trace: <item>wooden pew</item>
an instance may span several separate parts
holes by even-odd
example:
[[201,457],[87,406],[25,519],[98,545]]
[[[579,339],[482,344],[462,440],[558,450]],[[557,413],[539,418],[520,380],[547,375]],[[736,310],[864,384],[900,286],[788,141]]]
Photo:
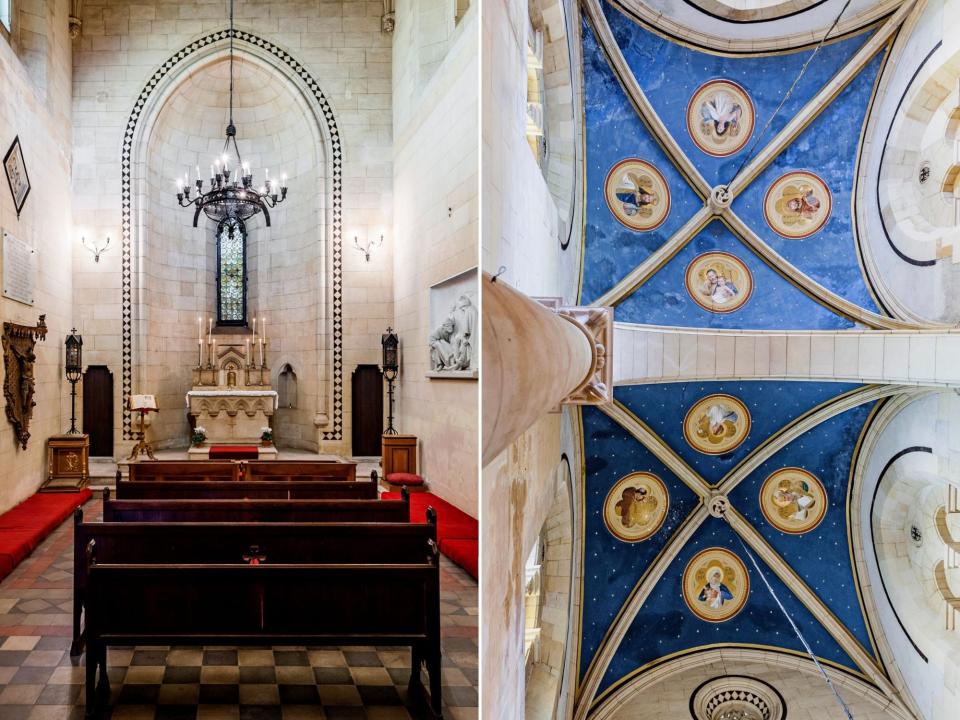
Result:
[[218,500],[196,499],[118,500],[110,498],[110,488],[104,491],[103,522],[366,522],[405,522],[409,520],[409,495],[404,487],[400,500],[254,500],[236,499]]
[[118,481],[116,489],[118,499],[272,499],[276,500],[293,499],[376,499],[378,495],[378,485],[375,474],[370,480],[354,481],[342,481],[326,480],[320,483],[315,480],[282,482],[270,481],[237,481],[233,480],[160,482],[150,481]]
[[[235,480],[239,479],[239,471],[237,463],[226,461],[221,462],[201,461],[173,461],[156,460],[152,461],[134,462],[128,465],[129,481],[194,481]],[[117,479],[119,483],[121,474],[118,468]]]
[[[420,691],[420,665],[426,662],[430,680],[430,702],[435,715],[441,715],[439,572],[435,514],[431,512],[428,524],[172,524],[76,524],[77,535],[84,544],[80,557],[85,588],[87,656],[86,685],[88,716],[92,718],[109,694],[106,647],[112,645],[409,645],[412,649],[411,695]],[[263,557],[259,564],[247,563],[251,557]],[[385,612],[385,598],[389,598],[389,612]]]
[[[129,481],[202,481],[225,480],[270,481],[287,481],[330,480],[351,481],[356,480],[356,463],[317,461],[299,461],[295,462],[279,461],[266,462],[210,461],[155,461],[132,462],[128,466]],[[122,475],[118,469],[118,479]]]
[[[297,552],[302,534],[309,539],[329,528],[331,533],[339,533],[337,543],[331,546],[335,552],[323,562],[348,562],[350,558],[381,557],[395,551],[404,552],[406,527],[426,527],[422,524],[412,525],[407,515],[392,523],[322,523],[280,522],[265,524],[232,521],[199,523],[186,522],[118,522],[82,523],[83,511],[78,508],[74,514],[74,595],[71,655],[77,656],[82,650],[81,618],[84,605],[86,581],[82,559],[83,549],[91,539],[99,539],[103,559],[126,563],[131,556],[121,554],[127,549],[126,538],[133,537],[129,549],[136,558],[150,558],[153,563],[176,557],[191,557],[203,562],[237,562],[255,546],[270,552],[278,561],[295,562],[305,559]],[[341,537],[352,533],[355,546],[340,548]],[[378,555],[375,549],[381,545],[380,537],[386,544],[397,543],[398,547],[384,550]],[[144,538],[150,538],[151,545],[146,548],[139,547]],[[197,533],[204,533],[202,542],[196,539]],[[139,483],[148,487],[156,487],[156,483]],[[435,528],[431,540],[436,540]],[[377,535],[382,527],[384,535]]]
[[343,480],[356,480],[356,463],[320,461],[251,461],[243,463],[243,479],[253,481],[303,481],[321,477],[337,478]]

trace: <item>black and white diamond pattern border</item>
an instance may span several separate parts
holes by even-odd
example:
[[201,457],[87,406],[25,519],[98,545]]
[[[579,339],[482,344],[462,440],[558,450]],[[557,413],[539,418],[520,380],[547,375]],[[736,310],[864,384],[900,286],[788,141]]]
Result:
[[175,67],[196,52],[215,43],[230,39],[231,31],[235,40],[248,43],[268,52],[295,72],[305,84],[317,102],[326,123],[331,143],[333,211],[332,215],[333,317],[333,429],[322,433],[323,441],[341,440],[343,417],[342,316],[342,148],[335,116],[318,83],[303,65],[286,51],[267,40],[246,31],[225,29],[207,35],[189,44],[167,59],[153,74],[139,95],[127,123],[121,151],[122,251],[122,356],[123,440],[134,440],[132,414],[127,408],[125,399],[132,394],[133,361],[132,354],[133,335],[132,330],[132,208],[131,172],[133,144],[137,126],[146,103],[163,78]]

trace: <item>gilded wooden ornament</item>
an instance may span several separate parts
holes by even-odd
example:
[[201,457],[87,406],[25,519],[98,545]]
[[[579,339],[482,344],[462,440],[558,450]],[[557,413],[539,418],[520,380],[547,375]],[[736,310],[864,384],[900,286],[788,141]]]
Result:
[[30,437],[29,426],[35,404],[34,397],[35,384],[34,367],[36,360],[34,349],[36,340],[44,340],[48,329],[45,324],[45,315],[41,315],[36,327],[32,327],[9,322],[4,322],[2,341],[4,356],[4,394],[6,402],[6,417],[13,426],[17,441],[25,451]]

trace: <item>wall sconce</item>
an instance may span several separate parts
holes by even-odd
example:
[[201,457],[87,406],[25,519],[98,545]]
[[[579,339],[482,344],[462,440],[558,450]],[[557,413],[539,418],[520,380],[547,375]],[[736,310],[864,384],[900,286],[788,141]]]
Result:
[[359,242],[358,238],[355,234],[354,241],[355,249],[356,249],[365,255],[366,262],[369,262],[371,257],[371,251],[376,248],[381,246],[383,243],[383,234],[381,234],[378,240],[374,240],[367,242],[366,247],[362,247]]
[[98,247],[96,243],[90,244],[82,236],[82,243],[84,247],[94,255],[95,262],[99,264],[100,255],[107,250],[110,244],[110,238],[107,236],[106,242],[102,247]]

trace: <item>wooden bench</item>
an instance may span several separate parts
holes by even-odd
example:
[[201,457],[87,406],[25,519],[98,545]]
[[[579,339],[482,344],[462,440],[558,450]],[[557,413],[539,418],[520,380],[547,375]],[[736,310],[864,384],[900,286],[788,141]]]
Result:
[[[161,460],[130,463],[128,467],[128,481],[223,481],[227,480],[268,481],[289,481],[328,480],[351,481],[356,480],[356,463],[320,461],[307,461],[289,462],[283,461],[263,462],[165,461]],[[118,468],[117,483],[121,481],[122,473]]]
[[[439,565],[434,522],[427,525],[401,524],[234,525],[78,524],[78,535],[85,543],[80,557],[86,584],[86,692],[88,717],[94,717],[109,698],[106,649],[110,645],[408,645],[412,648],[411,697],[423,692],[419,670],[425,661],[430,681],[430,704],[436,717],[441,715],[441,678]],[[248,565],[240,547],[253,540],[263,544],[265,561]],[[388,598],[390,611],[383,611]]]
[[[171,461],[157,460],[129,463],[128,468],[129,481],[205,481],[238,479],[238,463],[225,461],[220,462],[204,461]],[[118,468],[116,481],[120,482],[121,472]]]
[[409,493],[403,493],[400,500],[345,499],[341,500],[259,500],[237,499],[215,500],[199,499],[111,500],[109,488],[104,491],[103,522],[361,522],[408,522],[410,515]]
[[164,482],[146,481],[119,481],[116,488],[117,499],[273,499],[277,500],[292,499],[376,499],[378,495],[378,483],[375,476],[369,480],[355,481],[290,481],[286,482],[266,481],[236,481],[232,480]]
[[244,480],[259,481],[276,480],[285,481],[308,480],[318,477],[338,478],[344,480],[356,480],[356,463],[320,461],[275,461],[255,462],[251,461],[243,463]]
[[87,577],[84,550],[91,540],[95,540],[101,561],[115,563],[161,563],[188,559],[192,563],[241,563],[262,555],[270,563],[359,563],[420,560],[436,545],[436,515],[426,524],[413,524],[406,520],[390,523],[303,523],[281,522],[268,524],[227,522],[219,523],[166,523],[114,522],[84,523],[81,509],[74,513],[74,588],[72,655],[80,655],[85,634],[81,631],[81,620],[87,606]]

